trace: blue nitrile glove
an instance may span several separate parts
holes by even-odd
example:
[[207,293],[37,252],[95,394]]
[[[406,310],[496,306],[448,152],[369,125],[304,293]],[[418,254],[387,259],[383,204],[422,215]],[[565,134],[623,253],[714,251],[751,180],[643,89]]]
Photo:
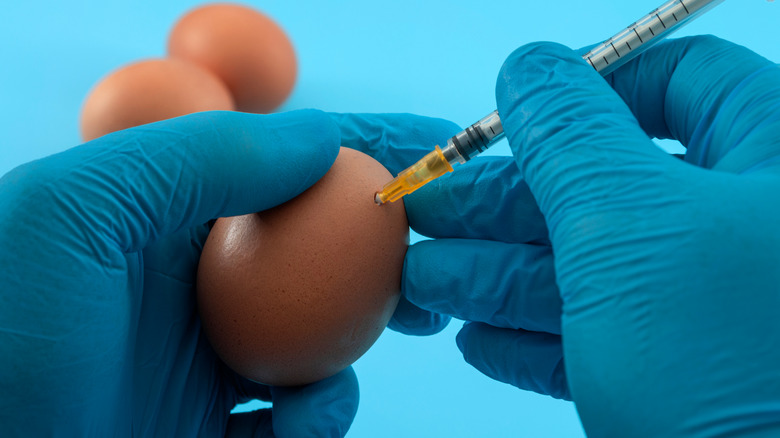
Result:
[[[504,64],[497,85],[498,108],[520,171],[508,167],[499,159],[477,162],[406,200],[410,218],[425,217],[439,236],[456,237],[417,244],[407,254],[405,290],[408,300],[427,309],[471,319],[458,336],[458,344],[468,361],[491,377],[523,387],[575,400],[586,432],[593,436],[645,437],[668,436],[779,436],[780,427],[780,209],[780,67],[748,50],[710,36],[666,41],[604,80],[573,51],[554,44],[533,44],[516,51]],[[649,137],[675,138],[688,148],[683,161],[656,148]],[[556,317],[551,295],[559,295],[562,337],[538,319],[550,322]],[[538,232],[546,223],[550,244]]]
[[[268,209],[295,196],[319,179],[335,160],[341,140],[339,129],[329,116],[315,111],[300,111],[266,116],[224,112],[201,113],[114,133],[73,149],[16,168],[0,179],[0,395],[0,436],[222,436],[226,432],[240,436],[344,436],[352,421],[358,404],[357,380],[351,368],[320,382],[297,388],[271,388],[242,379],[222,365],[202,335],[194,298],[195,271],[210,219]],[[256,398],[273,401],[273,409],[230,416],[234,404]]]

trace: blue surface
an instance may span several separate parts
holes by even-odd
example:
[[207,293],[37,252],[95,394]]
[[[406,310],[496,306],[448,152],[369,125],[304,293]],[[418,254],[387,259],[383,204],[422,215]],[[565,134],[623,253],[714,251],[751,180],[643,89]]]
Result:
[[[517,46],[537,40],[550,40],[577,47],[601,41],[660,4],[661,0],[624,2],[611,0],[541,2],[497,1],[491,3],[430,1],[362,2],[245,1],[274,17],[291,36],[299,58],[300,73],[296,89],[282,110],[309,107],[345,112],[409,112],[446,118],[466,126],[495,109],[494,88],[496,74],[505,57]],[[164,55],[166,34],[179,15],[202,1],[137,1],[109,2],[87,0],[71,2],[13,2],[4,6],[0,50],[0,175],[21,163],[79,144],[78,116],[83,99],[96,81],[113,69],[138,59]],[[463,362],[453,340],[460,323],[454,322],[445,332],[429,338],[412,338],[389,332],[355,365],[361,384],[361,406],[349,436],[364,437],[583,436],[573,404],[521,391],[482,376]],[[677,36],[710,33],[740,43],[776,62],[780,60],[780,48],[776,35],[780,5],[762,0],[729,0],[681,31]],[[508,153],[507,147],[497,146],[491,153]]]

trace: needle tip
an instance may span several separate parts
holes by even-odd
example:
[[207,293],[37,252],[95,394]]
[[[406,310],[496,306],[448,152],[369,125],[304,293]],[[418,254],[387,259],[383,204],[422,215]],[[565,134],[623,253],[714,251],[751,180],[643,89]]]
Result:
[[374,201],[377,205],[382,205],[383,203],[381,199],[379,191],[375,194]]

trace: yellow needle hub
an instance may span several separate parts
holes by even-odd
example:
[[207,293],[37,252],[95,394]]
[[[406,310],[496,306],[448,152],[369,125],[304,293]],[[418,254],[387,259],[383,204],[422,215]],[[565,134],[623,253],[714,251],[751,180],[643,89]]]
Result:
[[446,173],[454,171],[451,165],[445,158],[440,147],[437,145],[434,150],[425,156],[419,161],[400,173],[391,181],[383,186],[382,190],[375,194],[375,202],[379,205],[389,202],[393,202],[414,191],[428,182]]

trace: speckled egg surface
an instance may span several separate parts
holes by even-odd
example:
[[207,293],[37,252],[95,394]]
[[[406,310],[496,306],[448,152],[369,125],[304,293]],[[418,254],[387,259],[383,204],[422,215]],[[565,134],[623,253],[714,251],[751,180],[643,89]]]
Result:
[[375,191],[392,177],[382,165],[366,154],[342,147],[334,165],[320,181],[296,198],[272,209],[249,215],[219,219],[210,233],[201,257],[197,281],[198,304],[205,332],[218,355],[232,369],[251,380],[274,385],[295,385],[313,382],[337,373],[353,363],[376,341],[391,317],[399,299],[403,260],[408,244],[408,225],[402,201],[377,207],[373,200]]

